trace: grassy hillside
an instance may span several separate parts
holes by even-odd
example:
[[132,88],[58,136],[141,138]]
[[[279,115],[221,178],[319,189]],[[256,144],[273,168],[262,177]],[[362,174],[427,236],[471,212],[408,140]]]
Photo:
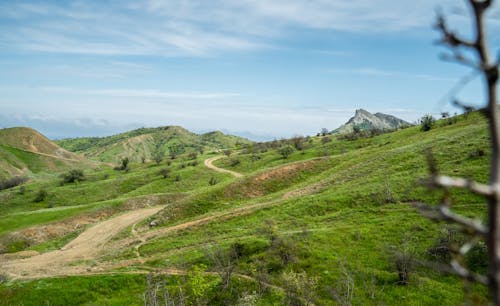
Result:
[[73,152],[80,153],[92,159],[108,162],[117,162],[122,158],[127,157],[133,161],[138,162],[144,160],[152,161],[156,152],[160,152],[167,156],[174,154],[176,155],[195,152],[198,153],[220,149],[231,148],[241,144],[247,144],[251,142],[243,138],[224,134],[220,132],[213,132],[200,135],[190,132],[182,127],[174,126],[168,126],[156,128],[143,128],[112,136],[100,138],[77,138],[60,140],[56,142],[62,147]]
[[[207,149],[194,160],[186,153],[158,166],[154,162],[132,163],[128,172],[104,168],[85,172],[86,181],[62,185],[53,179],[30,183],[22,193],[17,189],[0,192],[0,241],[3,252],[26,251],[48,253],[63,246],[94,223],[147,206],[166,205],[158,214],[127,228],[107,243],[103,252],[98,256],[58,266],[62,278],[11,279],[0,285],[0,304],[33,304],[44,302],[55,304],[142,305],[147,283],[147,273],[158,272],[148,284],[156,282],[174,298],[181,292],[192,303],[260,305],[305,304],[309,299],[317,305],[461,305],[465,299],[462,281],[453,276],[446,276],[423,266],[413,266],[408,285],[400,285],[396,265],[398,254],[402,253],[421,262],[443,260],[447,255],[434,253],[438,238],[452,235],[454,239],[461,239],[461,234],[421,216],[409,203],[415,199],[437,204],[442,194],[428,191],[419,182],[428,175],[423,151],[431,147],[443,174],[469,177],[486,183],[488,175],[489,147],[485,121],[479,114],[474,113],[457,121],[439,121],[434,129],[424,133],[415,127],[373,137],[344,140],[329,136],[263,144],[253,144],[215,162],[216,166],[245,174],[241,179],[206,168],[201,161],[213,156]],[[485,207],[483,199],[455,189],[451,194],[456,211],[484,219]],[[481,243],[467,260],[475,271],[485,271],[484,247]],[[467,297],[475,304],[486,304],[487,287],[473,285]],[[49,194],[42,202],[33,202],[33,198],[42,188]],[[287,145],[293,148],[286,159],[281,153]],[[233,273],[229,283],[222,281],[229,270]],[[16,253],[1,257],[7,264]],[[164,179],[161,169],[169,169]],[[41,235],[42,229],[53,235]],[[154,219],[156,227],[147,226]]]
[[0,179],[5,179],[15,176],[32,176],[38,174],[59,172],[74,167],[87,167],[92,163],[86,162],[83,158],[60,147],[35,130],[28,128],[21,127],[15,128],[0,129]]

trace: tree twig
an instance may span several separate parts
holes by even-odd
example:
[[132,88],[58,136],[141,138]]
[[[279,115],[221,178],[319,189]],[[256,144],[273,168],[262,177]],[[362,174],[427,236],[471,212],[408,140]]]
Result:
[[417,207],[420,211],[428,217],[434,219],[439,220],[443,220],[455,223],[460,225],[464,227],[468,230],[476,234],[485,236],[488,232],[487,228],[480,222],[472,219],[461,216],[451,211],[448,206],[444,205],[440,205],[437,207],[433,207],[421,202],[413,202],[412,204]]
[[439,175],[434,175],[431,179],[431,183],[435,186],[445,188],[462,188],[467,189],[472,192],[479,195],[486,196],[491,196],[493,193],[493,189],[491,186],[479,183],[472,180],[463,178],[451,177]]

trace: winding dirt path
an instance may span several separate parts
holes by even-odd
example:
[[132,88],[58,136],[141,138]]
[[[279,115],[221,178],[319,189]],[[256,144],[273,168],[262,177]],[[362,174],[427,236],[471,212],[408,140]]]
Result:
[[[174,233],[180,230],[203,225],[216,221],[222,221],[249,214],[256,211],[277,205],[287,199],[315,193],[325,187],[320,183],[309,185],[284,194],[280,198],[263,202],[234,208],[204,216],[194,220],[163,228],[156,229],[141,233],[136,230],[136,224],[142,220],[160,211],[164,206],[151,207],[128,212],[97,224],[87,230],[75,239],[59,250],[49,252],[22,259],[12,259],[0,256],[0,270],[15,279],[28,279],[91,273],[109,271],[109,262],[107,267],[98,267],[94,260],[100,257],[105,251],[120,250],[131,246],[139,262],[144,262],[145,258],[141,257],[139,248],[153,238]],[[240,178],[243,174],[213,166],[212,162],[225,156],[211,157],[204,162],[206,166],[217,171],[229,173]],[[132,225],[132,236],[114,241],[110,241],[112,237]]]
[[233,171],[217,167],[218,166],[213,165],[213,162],[222,158],[225,158],[225,156],[221,155],[222,156],[217,156],[209,158],[204,161],[204,165],[208,168],[218,172],[231,174],[233,176],[238,178],[243,177],[243,174]]
[[95,259],[100,254],[107,249],[108,243],[111,238],[127,227],[140,221],[160,211],[165,206],[159,206],[132,211],[102,222],[95,225],[84,232],[61,249],[22,259],[8,260],[5,258],[0,258],[0,271],[5,273],[14,278],[21,278],[44,277],[68,274],[68,269],[71,270],[71,264],[80,261]]

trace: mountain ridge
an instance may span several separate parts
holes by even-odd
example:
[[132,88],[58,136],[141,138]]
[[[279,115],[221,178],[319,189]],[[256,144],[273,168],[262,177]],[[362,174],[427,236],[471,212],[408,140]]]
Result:
[[82,137],[62,139],[55,142],[65,149],[82,154],[88,158],[105,162],[116,162],[123,158],[127,157],[131,160],[137,162],[144,160],[152,160],[155,152],[159,151],[165,154],[174,155],[189,153],[203,152],[205,150],[217,150],[234,147],[240,144],[247,144],[253,142],[242,137],[231,135],[227,135],[220,131],[213,131],[201,134],[194,133],[180,126],[162,126],[154,128],[141,128],[105,137]]
[[404,120],[403,120],[392,115],[386,114],[379,112],[373,114],[363,109],[356,109],[354,116],[349,119],[346,123],[333,131],[333,133],[343,134],[348,133],[352,133],[356,129],[365,131],[376,130],[393,130],[412,125]]

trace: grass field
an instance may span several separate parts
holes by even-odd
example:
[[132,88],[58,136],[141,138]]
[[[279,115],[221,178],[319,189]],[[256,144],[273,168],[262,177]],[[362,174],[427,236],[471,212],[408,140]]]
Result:
[[[82,267],[85,273],[60,277],[7,279],[0,286],[0,305],[72,304],[119,305],[142,305],[147,285],[147,272],[157,272],[156,280],[172,299],[178,298],[180,287],[189,303],[259,305],[304,304],[310,299],[317,305],[456,305],[464,302],[463,282],[420,265],[413,266],[408,285],[400,285],[394,257],[401,252],[420,261],[436,261],[429,253],[446,226],[432,222],[421,216],[410,203],[415,200],[437,203],[444,193],[428,190],[420,183],[428,174],[424,151],[432,148],[442,174],[469,177],[485,183],[488,177],[489,146],[485,120],[476,112],[451,124],[440,120],[432,131],[424,132],[415,127],[371,137],[342,141],[333,136],[307,138],[285,159],[280,153],[280,144],[255,145],[233,151],[231,155],[215,162],[216,166],[244,174],[242,179],[207,169],[202,161],[215,155],[207,151],[198,155],[195,164],[187,153],[158,165],[152,162],[132,163],[129,171],[116,171],[103,165],[96,169],[85,169],[86,180],[62,185],[58,176],[41,174],[25,185],[23,192],[18,187],[0,192],[0,240],[3,252],[26,251],[47,252],[61,247],[93,224],[88,222],[85,228],[67,230],[50,236],[30,235],[43,225],[50,229],[63,224],[73,224],[83,217],[99,222],[131,210],[152,205],[166,205],[158,214],[127,228],[109,242],[109,248],[98,257],[71,264]],[[462,191],[452,190],[451,195],[455,210],[466,215],[484,219],[485,205],[482,199]],[[478,304],[484,304],[488,298],[486,286],[472,285],[466,297]],[[479,273],[485,269],[484,248],[479,247],[468,261]],[[232,271],[229,286],[218,272]],[[40,202],[33,201],[40,189],[48,195]],[[170,169],[165,179],[160,173],[160,169]],[[148,227],[153,219],[158,226]]]

